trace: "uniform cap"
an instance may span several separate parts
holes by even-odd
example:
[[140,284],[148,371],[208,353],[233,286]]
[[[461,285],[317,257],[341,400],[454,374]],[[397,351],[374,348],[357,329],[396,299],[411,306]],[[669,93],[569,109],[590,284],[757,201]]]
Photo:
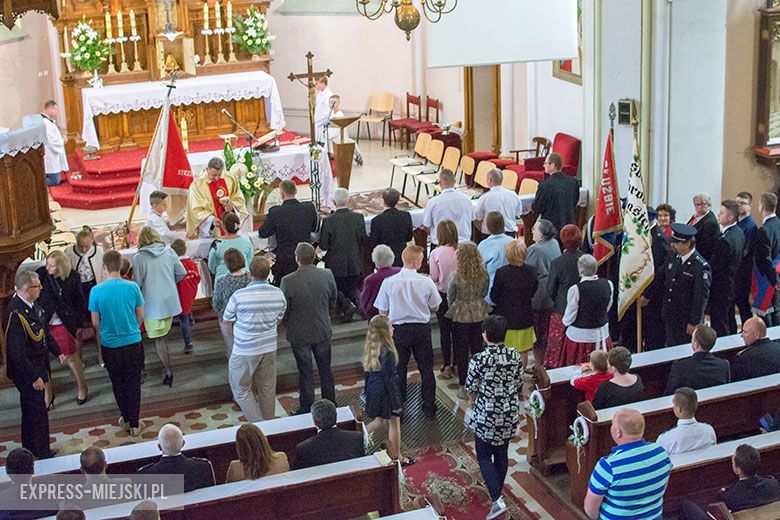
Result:
[[697,234],[697,230],[695,227],[680,223],[672,223],[671,226],[672,231],[671,240],[677,242],[685,242],[690,240]]

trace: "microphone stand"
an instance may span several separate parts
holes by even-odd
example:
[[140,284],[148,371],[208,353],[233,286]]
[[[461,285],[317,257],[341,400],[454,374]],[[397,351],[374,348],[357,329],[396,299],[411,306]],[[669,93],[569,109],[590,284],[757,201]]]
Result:
[[239,123],[227,109],[222,109],[222,112],[231,122],[235,126],[246,134],[250,150],[254,155],[256,151],[253,146],[253,143],[256,139],[254,135],[249,130]]

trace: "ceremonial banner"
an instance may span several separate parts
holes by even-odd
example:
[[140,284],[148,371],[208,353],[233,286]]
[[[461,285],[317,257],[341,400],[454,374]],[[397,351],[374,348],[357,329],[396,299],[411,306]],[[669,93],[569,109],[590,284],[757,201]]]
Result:
[[193,178],[190,164],[183,146],[177,126],[170,108],[170,98],[167,94],[164,102],[147,156],[142,165],[141,178],[138,191],[141,213],[147,215],[150,210],[148,196],[152,191],[159,190],[169,194],[168,215],[171,222],[177,222],[181,219],[186,208],[186,199],[189,187]]
[[613,132],[609,131],[602,170],[601,182],[599,190],[593,228],[594,248],[594,255],[599,265],[613,256],[617,241],[623,228],[620,207],[620,200],[614,164],[613,143]]
[[628,191],[623,223],[624,227],[619,270],[618,319],[622,319],[625,312],[650,284],[654,277],[654,266],[651,246],[652,244],[641,172],[639,149],[635,134],[633,160],[629,170]]
[[[775,287],[770,283],[765,275],[754,265],[752,274],[751,295],[753,300],[752,309],[760,316],[765,316],[775,310],[772,304],[774,299]],[[780,262],[780,256],[773,259],[772,264],[776,272],[778,271],[778,265]]]

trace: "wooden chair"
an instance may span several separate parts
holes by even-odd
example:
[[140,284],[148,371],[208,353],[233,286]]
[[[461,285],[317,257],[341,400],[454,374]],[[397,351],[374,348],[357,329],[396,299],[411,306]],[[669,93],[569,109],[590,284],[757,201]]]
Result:
[[[530,195],[535,194],[538,190],[539,182],[535,180],[531,179],[522,179],[524,180],[520,183],[518,195]],[[505,177],[507,173],[507,170],[504,171]],[[515,173],[515,180],[517,177]]]
[[492,169],[496,167],[494,163],[490,161],[481,161],[478,166],[475,175],[474,182],[476,186],[487,189],[488,188],[487,173]]
[[432,141],[432,136],[428,134],[424,134],[419,137],[415,144],[414,153],[411,155],[405,155],[397,156],[390,160],[390,161],[393,166],[391,171],[390,188],[393,185],[394,173],[396,167],[419,166],[425,164],[429,146]]
[[[421,119],[418,121],[413,121],[405,123],[403,127],[406,133],[406,145],[408,149],[410,142],[410,137],[412,133],[416,134],[426,130],[435,128],[435,124],[439,124],[440,108],[440,101],[435,98],[427,97],[425,105],[425,119]],[[431,110],[435,111],[435,115],[432,119],[431,114]]]
[[535,137],[530,141],[536,145],[531,148],[512,150],[510,150],[510,153],[514,154],[516,163],[520,163],[519,155],[522,153],[534,153],[534,157],[545,157],[548,155],[551,144],[550,140],[544,137]]
[[395,100],[395,95],[388,93],[383,92],[373,94],[370,101],[368,113],[363,113],[358,121],[357,136],[357,141],[359,144],[360,136],[360,124],[365,122],[369,139],[371,139],[370,124],[380,123],[382,126],[382,146],[384,146],[386,125],[388,121],[392,119]]
[[502,171],[503,175],[503,179],[502,186],[516,193],[518,189],[517,182],[518,180],[516,172],[506,169]]
[[415,177],[421,174],[434,173],[438,171],[443,159],[444,151],[444,142],[437,140],[432,140],[428,147],[426,156],[427,160],[427,164],[418,166],[408,166],[401,168],[404,175],[404,179],[401,194],[405,196],[405,189],[408,177],[412,177],[413,181]]
[[[438,175],[434,173],[430,174],[420,174],[416,176],[418,186],[415,200],[415,204],[419,204],[420,189],[424,184],[426,191],[426,196],[431,195],[428,189],[429,185],[433,187],[434,191],[441,192],[441,187],[438,182]],[[455,147],[448,147],[445,151],[441,164],[441,169],[448,169],[454,173],[458,166],[460,159],[460,150]]]
[[468,175],[469,177],[473,176],[476,168],[476,163],[474,159],[468,155],[463,155],[460,162],[460,179],[459,184],[463,185],[464,181],[464,176]]
[[[388,143],[392,145],[392,140],[395,135],[396,130],[400,131],[403,138],[404,126],[405,124],[422,120],[421,96],[414,96],[407,92],[406,95],[406,117],[395,120],[392,119],[388,121],[388,127],[389,131],[388,138]],[[412,112],[411,107],[416,107],[416,117],[412,117]],[[395,142],[399,142],[397,138]]]

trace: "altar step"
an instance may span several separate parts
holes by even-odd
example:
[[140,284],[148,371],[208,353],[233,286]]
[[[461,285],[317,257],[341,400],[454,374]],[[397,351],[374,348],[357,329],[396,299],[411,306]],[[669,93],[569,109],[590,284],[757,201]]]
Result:
[[[182,353],[183,346],[178,329],[174,328],[168,338],[174,371],[174,383],[172,389],[160,384],[164,375],[151,341],[145,341],[146,380],[142,387],[141,411],[143,416],[158,415],[227,402],[232,399],[228,378],[225,347],[215,321],[195,323],[194,351],[190,356]],[[107,372],[97,364],[95,345],[91,344],[84,347],[87,383],[89,388],[89,401],[81,406],[77,406],[75,383],[67,367],[52,359],[52,377],[56,394],[55,404],[49,415],[52,430],[99,425],[116,421],[118,413]],[[366,321],[334,325],[332,343],[332,368],[337,382],[354,381],[363,378],[361,360],[366,331]],[[284,330],[280,330],[277,358],[277,387],[279,393],[297,390],[298,374],[293,353],[285,338]],[[18,436],[21,418],[17,390],[13,387],[0,389],[0,415],[3,419],[0,429],[0,437]],[[438,330],[434,325],[434,345],[438,345]],[[439,349],[435,348],[435,354],[439,356]]]

